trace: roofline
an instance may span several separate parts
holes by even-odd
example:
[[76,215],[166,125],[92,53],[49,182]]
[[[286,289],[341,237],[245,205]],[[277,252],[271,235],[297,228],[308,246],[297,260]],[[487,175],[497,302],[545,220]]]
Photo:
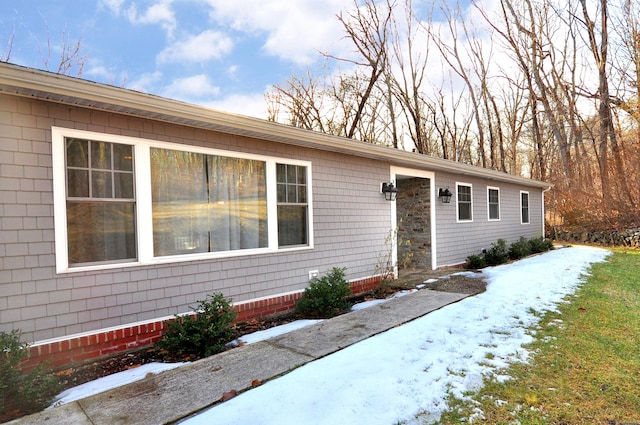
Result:
[[167,122],[293,145],[302,146],[386,161],[393,165],[482,177],[498,181],[520,184],[532,187],[549,188],[551,184],[484,168],[346,138],[298,128],[251,117],[225,112],[145,93],[12,64],[0,62],[0,92],[54,102]]

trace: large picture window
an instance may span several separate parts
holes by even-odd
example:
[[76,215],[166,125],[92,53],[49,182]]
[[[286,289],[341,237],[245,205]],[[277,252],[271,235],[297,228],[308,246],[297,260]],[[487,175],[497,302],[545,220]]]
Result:
[[313,247],[311,208],[311,162],[189,146],[122,136],[53,127],[52,131],[56,264],[58,272],[73,271],[138,264],[146,264],[275,252],[280,248],[304,249]]
[[154,252],[156,256],[262,248],[268,247],[266,186],[266,167],[264,161],[218,156],[164,149],[151,148],[151,176]]
[[457,205],[458,221],[472,221],[473,218],[472,213],[472,186],[466,184],[456,183],[457,199]]
[[135,194],[133,170],[133,146],[74,138],[66,138],[65,143],[66,175],[67,245],[69,266],[132,260],[136,259],[136,234]]

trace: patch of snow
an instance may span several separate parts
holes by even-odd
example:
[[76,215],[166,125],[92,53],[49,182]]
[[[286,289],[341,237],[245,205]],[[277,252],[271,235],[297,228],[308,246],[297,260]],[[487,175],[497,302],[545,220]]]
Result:
[[216,423],[235,424],[274,424],[395,423],[418,424],[436,422],[447,407],[448,395],[464,399],[468,391],[479,388],[481,377],[503,381],[511,378],[500,371],[513,362],[526,362],[530,353],[522,346],[534,340],[527,328],[538,325],[540,315],[547,311],[556,311],[558,303],[578,288],[589,266],[606,258],[608,251],[590,247],[575,247],[550,252],[505,265],[487,268],[482,271],[488,282],[485,292],[453,304],[301,367],[188,419],[183,423],[191,425]]
[[142,365],[138,367],[97,379],[66,390],[56,396],[55,400],[49,408],[61,405],[84,398],[124,385],[143,379],[150,374],[155,374],[182,366],[187,363],[161,363],[155,362]]
[[315,320],[306,319],[302,320],[299,320],[260,331],[245,335],[239,338],[240,343],[249,344],[261,341],[293,331],[321,322],[323,320]]

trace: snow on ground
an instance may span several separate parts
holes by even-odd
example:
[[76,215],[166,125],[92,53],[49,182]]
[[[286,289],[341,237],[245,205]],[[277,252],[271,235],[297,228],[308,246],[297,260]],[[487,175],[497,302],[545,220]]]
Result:
[[[320,424],[353,423],[388,424],[400,422],[410,424],[435,422],[446,408],[447,394],[463,397],[465,392],[480,388],[484,376],[508,380],[498,371],[512,362],[526,360],[529,353],[522,346],[534,339],[526,329],[537,324],[538,318],[533,312],[551,311],[580,285],[582,276],[592,263],[604,260],[609,251],[588,247],[573,247],[553,251],[506,265],[484,269],[483,273],[489,284],[486,292],[466,299],[299,368],[288,374],[249,391],[184,421],[188,425],[217,423],[234,424]],[[106,377],[68,390],[58,396],[56,405],[86,397],[143,378],[149,373],[157,373],[180,364],[154,363]],[[312,324],[316,321],[300,321],[242,337],[243,343],[252,343]],[[356,307],[361,308],[385,301],[375,300]]]
[[526,329],[539,322],[535,312],[551,311],[579,286],[590,264],[604,260],[609,251],[587,247],[574,247],[556,250],[506,265],[483,269],[489,283],[486,292],[451,305],[299,368],[286,375],[253,389],[184,421],[188,425],[219,423],[232,424],[325,424],[348,423],[389,424],[400,422],[410,424],[435,422],[446,408],[447,394],[463,397],[465,392],[481,388],[484,376],[508,380],[499,370],[511,362],[526,361],[529,354],[522,346],[534,339]]
[[[166,363],[152,362],[135,368],[110,375],[66,390],[56,396],[55,400],[50,408],[91,396],[105,391],[143,379],[150,373],[155,374],[178,367],[188,363]],[[243,336],[228,345],[235,346],[242,344],[251,344],[290,332],[321,322],[322,320],[303,319],[249,334]],[[352,311],[363,309],[389,300],[390,299],[406,295],[415,290],[409,290],[407,291],[401,291],[386,299],[377,299],[360,303],[353,306]]]
[[239,341],[244,344],[249,344],[261,341],[286,333],[296,330],[321,322],[322,320],[309,320],[299,320],[289,323],[264,330],[245,335],[239,338]]
[[143,379],[149,374],[155,374],[181,366],[187,363],[150,363],[122,372],[106,376],[66,390],[59,394],[50,408],[94,395],[105,391]]

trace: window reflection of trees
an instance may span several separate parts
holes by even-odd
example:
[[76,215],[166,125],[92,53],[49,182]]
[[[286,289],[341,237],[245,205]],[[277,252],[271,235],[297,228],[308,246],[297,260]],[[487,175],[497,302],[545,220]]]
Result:
[[266,164],[262,161],[153,148],[151,152],[151,167],[154,249],[155,256],[161,256],[201,252],[211,252],[268,247],[266,191]]

